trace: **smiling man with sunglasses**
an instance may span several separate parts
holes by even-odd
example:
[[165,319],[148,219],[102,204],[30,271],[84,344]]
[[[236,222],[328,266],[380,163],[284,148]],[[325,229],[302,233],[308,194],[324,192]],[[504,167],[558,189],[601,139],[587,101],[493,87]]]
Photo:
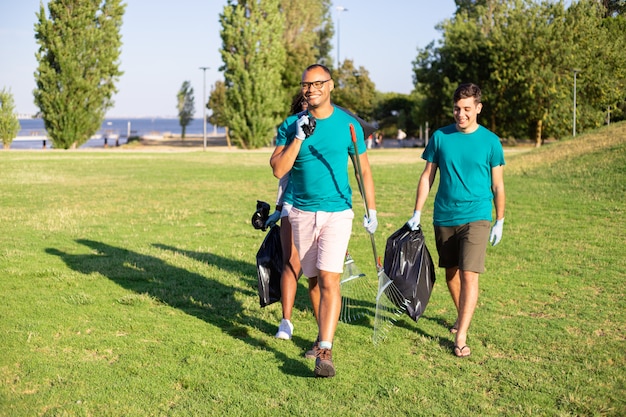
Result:
[[[308,110],[288,117],[278,129],[275,149],[270,160],[274,175],[279,178],[290,172],[290,191],[284,200],[293,206],[289,214],[295,246],[299,252],[303,274],[309,278],[309,291],[312,303],[319,305],[318,316],[318,335],[312,350],[305,355],[316,358],[315,373],[316,377],[334,377],[335,369],[332,359],[332,345],[341,307],[340,280],[352,228],[352,196],[347,169],[348,158],[359,158],[364,189],[370,211],[363,224],[369,233],[374,233],[377,226],[374,185],[366,150],[362,128],[357,119],[342,109],[332,104],[330,97],[334,84],[329,69],[322,65],[314,63],[303,72],[301,86],[302,92],[308,104]],[[349,125],[354,125],[360,155],[356,155]]]

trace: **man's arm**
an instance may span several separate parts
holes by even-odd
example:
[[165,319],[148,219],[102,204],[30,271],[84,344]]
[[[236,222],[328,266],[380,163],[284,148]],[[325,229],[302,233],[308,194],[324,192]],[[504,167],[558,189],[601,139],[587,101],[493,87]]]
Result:
[[[365,193],[365,196],[368,209],[376,210],[375,194],[375,190],[373,178],[369,161],[367,154],[367,152],[364,152],[358,156],[360,164],[362,177],[363,179],[363,184],[361,184]],[[357,180],[359,178],[357,174]]]
[[491,182],[491,186],[494,197],[494,203],[496,214],[496,220],[500,220],[504,218],[505,212],[505,193],[503,175],[503,166],[501,165],[492,168],[491,173],[492,180]]
[[407,224],[411,230],[416,230],[420,227],[421,221],[421,211],[427,199],[430,190],[434,181],[437,169],[437,164],[430,162],[426,162],[426,165],[418,181],[416,193],[416,199],[413,216],[407,221]]
[[431,188],[434,181],[437,169],[437,164],[430,162],[426,162],[426,165],[418,181],[416,192],[416,197],[414,211],[418,211],[421,212],[426,201]]
[[285,176],[292,168],[301,147],[303,141],[299,140],[294,140],[286,146],[277,146],[274,151],[270,159],[270,164],[273,170],[274,176],[279,179]]
[[295,138],[288,145],[277,146],[270,159],[270,164],[273,169],[274,176],[280,179],[292,169],[303,142],[312,132],[305,133],[304,128],[310,125],[309,117],[304,113],[296,122]]

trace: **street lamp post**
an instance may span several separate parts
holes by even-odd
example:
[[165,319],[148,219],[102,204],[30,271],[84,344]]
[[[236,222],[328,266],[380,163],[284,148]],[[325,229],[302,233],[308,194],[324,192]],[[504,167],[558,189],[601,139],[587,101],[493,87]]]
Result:
[[337,6],[336,9],[338,13],[337,16],[337,68],[339,68],[340,64],[340,16],[341,12],[348,11],[348,9],[342,6]]
[[576,135],[576,112],[577,114],[576,107],[577,107],[576,100],[576,87],[577,73],[581,71],[577,69],[573,69],[574,76],[573,95],[573,137],[577,136]]
[[203,72],[203,102],[202,100],[203,106],[203,150],[206,151],[207,141],[206,118],[206,70],[210,68],[208,67],[200,67],[200,68]]

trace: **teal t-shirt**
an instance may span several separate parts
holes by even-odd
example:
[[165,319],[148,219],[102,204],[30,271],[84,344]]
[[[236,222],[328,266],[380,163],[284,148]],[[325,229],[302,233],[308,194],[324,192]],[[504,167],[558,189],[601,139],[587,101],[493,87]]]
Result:
[[[316,126],[313,134],[305,140],[290,172],[289,194],[285,201],[292,203],[295,208],[305,211],[316,211],[337,212],[352,208],[352,191],[349,184],[348,171],[348,161],[349,155],[355,155],[349,125],[354,125],[359,153],[363,153],[366,149],[361,126],[355,118],[341,109],[335,106],[332,115],[324,119],[316,119]],[[297,115],[291,115],[278,127],[276,142],[276,146],[285,146],[295,139]]]
[[455,226],[481,220],[492,221],[492,206],[493,194],[491,188],[491,168],[505,164],[503,150],[498,136],[482,126],[470,134],[459,132],[454,124],[435,131],[422,155],[423,160],[437,164],[440,174],[440,181],[437,193],[435,197],[433,223],[437,226]]

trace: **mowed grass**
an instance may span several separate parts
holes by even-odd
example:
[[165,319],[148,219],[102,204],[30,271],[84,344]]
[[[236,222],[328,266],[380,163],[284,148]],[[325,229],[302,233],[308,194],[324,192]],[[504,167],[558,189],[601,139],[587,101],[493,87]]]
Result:
[[[447,328],[456,318],[441,269],[427,311],[417,323],[403,317],[380,345],[371,344],[373,317],[338,326],[334,351],[337,376],[331,379],[314,379],[313,362],[302,357],[317,334],[303,278],[300,283],[294,315],[295,333],[292,342],[273,338],[282,314],[278,303],[262,309],[258,303],[255,255],[265,234],[249,225],[258,198],[273,203],[277,184],[267,164],[271,150],[186,152],[86,151],[0,152],[0,416],[273,416],[280,415],[385,416],[626,416],[626,240],[624,226],[626,203],[626,124],[622,123],[539,149],[507,150],[505,172],[507,208],[503,242],[487,252],[487,272],[481,276],[479,303],[468,341],[473,354],[465,360],[452,356],[453,337]],[[382,149],[369,152],[375,178],[380,226],[375,237],[382,256],[386,239],[412,215],[417,178],[423,167],[420,149]],[[376,286],[376,272],[369,239],[361,225],[362,204],[358,195],[353,196],[356,216],[349,250],[370,286]],[[424,228],[428,245],[437,262],[431,227]],[[432,218],[432,194],[422,219]]]

